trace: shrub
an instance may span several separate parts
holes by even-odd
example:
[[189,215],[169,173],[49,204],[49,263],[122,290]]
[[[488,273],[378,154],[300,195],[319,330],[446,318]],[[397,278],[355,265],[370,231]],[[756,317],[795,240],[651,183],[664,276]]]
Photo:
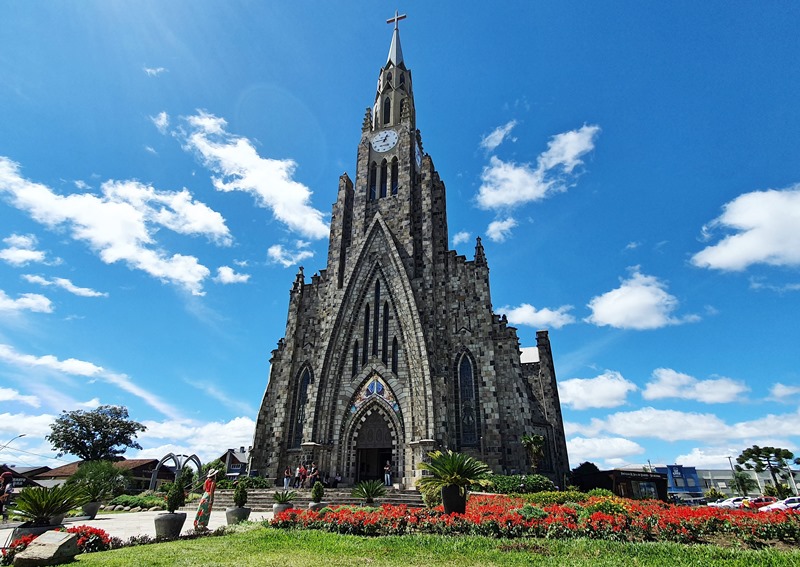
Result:
[[164,503],[164,496],[160,494],[160,496],[148,491],[139,495],[120,495],[111,500],[109,504],[114,505],[130,506],[131,508],[138,507],[145,509],[156,506],[163,507]]
[[28,546],[37,536],[33,535],[25,535],[14,540],[6,547],[2,548],[2,556],[0,559],[0,565],[7,566],[12,565],[16,554],[25,550]]
[[368,504],[373,503],[375,498],[383,498],[386,494],[386,488],[380,480],[361,481],[352,489],[351,496],[364,500]]
[[166,497],[166,508],[171,513],[175,513],[175,511],[185,504],[185,494],[182,488],[176,483],[169,488]]
[[615,497],[614,493],[610,490],[602,488],[595,488],[588,491],[587,494],[588,496],[605,497]]
[[112,461],[88,461],[80,464],[76,472],[67,480],[67,484],[73,484],[81,487],[89,502],[100,502],[111,496],[115,496],[121,494],[125,487],[130,476],[129,471],[124,471],[116,467]]
[[527,494],[546,491],[551,491],[555,490],[555,486],[551,480],[541,475],[534,474],[532,475],[493,475],[490,477],[492,484],[491,492],[501,494]]
[[274,500],[279,504],[289,504],[295,499],[297,495],[296,491],[286,490],[281,491],[276,491],[273,495]]
[[83,525],[69,528],[65,531],[78,535],[77,545],[80,553],[87,553],[105,551],[111,549],[111,538],[108,533],[101,529]]
[[424,503],[427,508],[434,508],[442,504],[441,489],[431,486],[419,486],[418,489],[422,497]]
[[704,496],[708,502],[714,502],[722,500],[726,498],[725,494],[713,487],[704,493]]
[[53,488],[39,487],[29,487],[22,489],[15,502],[14,514],[24,517],[31,522],[33,526],[49,526],[51,517],[64,515],[74,508],[82,505],[87,502],[84,492],[79,486],[64,484]]
[[236,507],[244,507],[247,502],[248,498],[247,488],[244,483],[236,483],[233,496],[233,500]]
[[527,494],[523,496],[526,502],[542,506],[553,505],[557,504],[561,505],[569,503],[578,503],[583,502],[589,498],[588,494],[577,491],[546,491],[532,494]]
[[317,481],[314,484],[311,490],[311,500],[316,503],[321,502],[324,495],[324,487],[321,482]]

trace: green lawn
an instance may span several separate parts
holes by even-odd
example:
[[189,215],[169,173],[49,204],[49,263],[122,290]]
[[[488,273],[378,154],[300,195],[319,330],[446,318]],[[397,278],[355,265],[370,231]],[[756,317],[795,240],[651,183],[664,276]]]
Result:
[[235,565],[282,566],[314,565],[318,567],[353,566],[439,566],[458,567],[472,565],[484,567],[525,565],[558,566],[695,566],[722,565],[726,567],[779,566],[800,566],[800,551],[782,552],[770,549],[757,550],[726,549],[710,545],[685,545],[661,543],[631,544],[590,540],[501,540],[478,537],[450,537],[423,535],[416,536],[374,537],[345,536],[313,530],[280,530],[260,527],[224,536],[132,547],[107,552],[81,555],[77,558],[81,566],[204,566]]

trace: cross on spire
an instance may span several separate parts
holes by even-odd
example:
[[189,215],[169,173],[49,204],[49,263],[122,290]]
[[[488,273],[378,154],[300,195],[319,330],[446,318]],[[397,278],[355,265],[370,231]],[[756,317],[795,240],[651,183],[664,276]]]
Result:
[[398,31],[398,22],[401,20],[406,18],[407,16],[406,14],[400,15],[398,10],[396,10],[395,13],[394,17],[387,19],[386,24],[394,23],[394,29]]

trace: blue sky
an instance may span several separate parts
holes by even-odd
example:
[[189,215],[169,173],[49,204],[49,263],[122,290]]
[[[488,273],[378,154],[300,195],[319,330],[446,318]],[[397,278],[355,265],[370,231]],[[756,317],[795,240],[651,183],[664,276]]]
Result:
[[[517,327],[523,346],[533,346],[537,328],[550,329],[572,467],[587,459],[606,467],[651,461],[720,468],[752,444],[782,446],[799,454],[800,172],[800,8],[792,2],[612,2],[407,2],[400,30],[404,57],[413,74],[418,128],[448,191],[448,222],[453,248],[472,258],[475,237],[482,236],[489,263],[494,307]],[[342,171],[353,177],[364,109],[373,103],[375,81],[388,53],[395,5],[381,2],[10,2],[0,5],[0,444],[26,433],[0,452],[0,463],[59,465],[44,438],[59,412],[120,403],[149,428],[131,456],[160,457],[171,451],[213,458],[229,447],[248,446],[266,382],[270,352],[284,333],[289,291],[299,264],[309,276],[325,267],[330,212]]]

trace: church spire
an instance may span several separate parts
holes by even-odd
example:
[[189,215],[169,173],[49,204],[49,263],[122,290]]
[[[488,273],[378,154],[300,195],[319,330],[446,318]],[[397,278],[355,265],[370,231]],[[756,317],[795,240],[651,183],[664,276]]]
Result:
[[477,237],[476,242],[475,255],[474,260],[476,266],[481,266],[485,267],[488,266],[483,246],[480,237]]
[[394,23],[395,25],[387,61],[387,66],[392,64],[399,67],[403,62],[403,57],[400,43],[398,22],[407,17],[406,14],[400,15],[396,9],[394,17],[387,19],[387,23]]

